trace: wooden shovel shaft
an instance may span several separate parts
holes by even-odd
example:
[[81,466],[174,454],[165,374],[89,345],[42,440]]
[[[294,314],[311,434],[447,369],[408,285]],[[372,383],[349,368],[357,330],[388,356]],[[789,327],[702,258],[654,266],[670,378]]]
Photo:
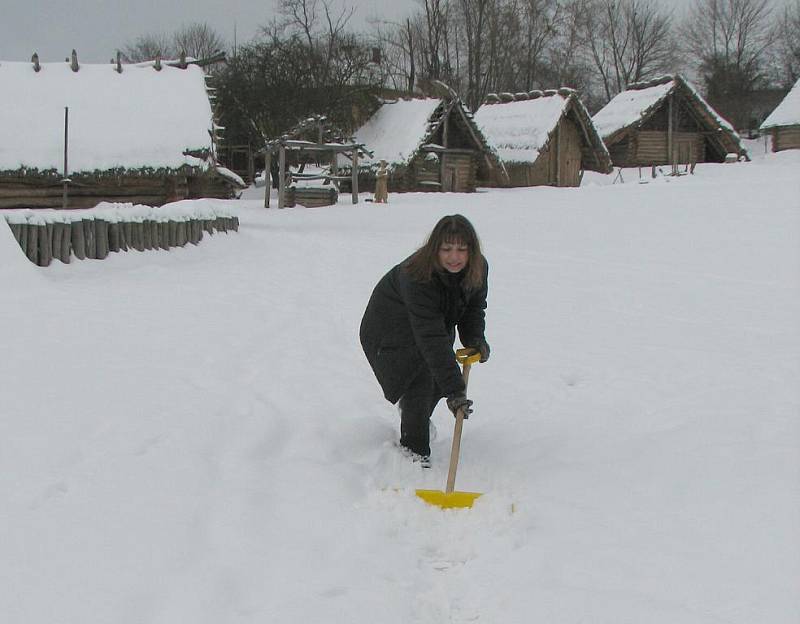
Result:
[[[445,493],[452,493],[454,489],[460,451],[460,446],[464,417],[464,408],[458,410],[455,416],[455,424],[448,475]],[[462,374],[465,385],[465,393],[468,382],[471,365],[469,362],[464,362]]]

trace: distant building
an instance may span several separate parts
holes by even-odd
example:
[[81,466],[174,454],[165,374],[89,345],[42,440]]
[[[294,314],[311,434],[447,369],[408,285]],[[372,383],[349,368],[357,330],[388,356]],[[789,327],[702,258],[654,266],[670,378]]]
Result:
[[776,152],[788,149],[800,149],[800,80],[798,80],[784,99],[759,127],[762,132],[769,132],[772,137],[772,150]]
[[542,92],[491,94],[475,114],[476,123],[497,152],[504,165],[508,175],[507,181],[491,180],[487,185],[534,186],[540,185],[561,186],[578,186],[586,169],[608,174],[612,169],[610,156],[589,115],[576,93],[569,88]]
[[185,198],[233,196],[242,183],[240,178],[215,164],[215,127],[203,70],[190,62],[152,62],[136,64],[78,64],[75,53],[69,63],[40,63],[35,55],[31,63],[0,62],[0,199],[0,208],[61,208],[65,150],[65,110],[68,106],[67,176],[69,209],[92,207],[102,201],[158,205]]
[[[388,186],[390,192],[415,191],[473,192],[479,179],[490,179],[504,176],[503,167],[496,154],[476,125],[472,115],[458,97],[444,98],[421,98],[386,101],[355,133],[355,142],[363,145],[374,155],[360,163],[359,186],[360,190],[373,190],[375,180],[375,172],[381,160],[387,161],[389,173]],[[339,163],[344,169],[351,164],[340,157]]]
[[620,167],[724,162],[728,154],[749,158],[735,129],[711,107],[691,84],[678,74],[645,83],[634,84],[616,96],[592,118],[609,151],[613,164]]

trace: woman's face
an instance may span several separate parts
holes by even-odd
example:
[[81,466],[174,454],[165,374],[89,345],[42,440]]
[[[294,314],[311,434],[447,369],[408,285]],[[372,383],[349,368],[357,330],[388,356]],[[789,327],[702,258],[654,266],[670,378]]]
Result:
[[438,253],[438,261],[441,267],[445,270],[452,273],[457,273],[463,270],[467,265],[469,258],[469,246],[461,242],[445,242],[440,245]]

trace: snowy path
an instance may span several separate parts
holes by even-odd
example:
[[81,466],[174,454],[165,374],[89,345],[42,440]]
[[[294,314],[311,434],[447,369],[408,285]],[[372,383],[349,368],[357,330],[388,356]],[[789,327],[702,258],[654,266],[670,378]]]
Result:
[[[197,247],[24,271],[24,264],[0,274],[12,305],[2,307],[6,354],[0,361],[0,522],[0,610],[6,623],[318,622],[366,623],[572,622],[674,624],[794,624],[800,616],[800,494],[800,391],[800,188],[796,159],[781,157],[745,165],[699,168],[696,177],[641,185],[495,191],[473,195],[393,195],[391,204],[263,211],[257,201],[241,201],[240,233],[216,236]],[[444,487],[453,418],[439,406],[433,468],[424,472],[402,460],[394,448],[396,410],[384,401],[357,344],[358,322],[370,291],[383,272],[418,245],[440,214],[466,213],[481,234],[491,266],[488,334],[493,359],[475,369],[469,385],[477,407],[465,430],[457,487],[486,492],[471,511],[440,512],[417,501],[413,489]]]

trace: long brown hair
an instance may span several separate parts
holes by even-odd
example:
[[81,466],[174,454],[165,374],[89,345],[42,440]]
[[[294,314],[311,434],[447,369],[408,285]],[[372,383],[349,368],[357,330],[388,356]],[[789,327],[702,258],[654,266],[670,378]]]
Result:
[[467,218],[459,214],[444,216],[436,225],[424,245],[417,250],[409,259],[405,266],[409,274],[416,280],[422,282],[429,282],[435,270],[442,270],[438,260],[438,253],[441,246],[446,243],[465,244],[468,248],[468,260],[462,285],[468,290],[473,290],[483,285],[485,267],[479,239],[474,228]]

